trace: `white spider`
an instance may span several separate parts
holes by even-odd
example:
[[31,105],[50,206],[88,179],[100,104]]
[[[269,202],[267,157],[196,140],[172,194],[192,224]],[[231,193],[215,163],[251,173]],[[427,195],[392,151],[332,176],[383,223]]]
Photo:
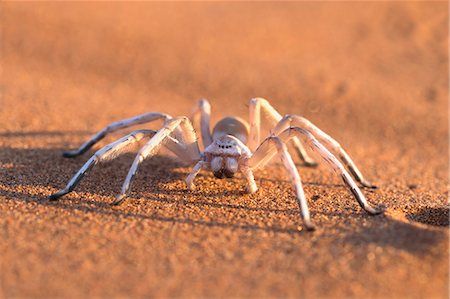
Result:
[[[264,166],[278,153],[292,180],[304,224],[308,230],[313,230],[306,198],[303,189],[299,173],[285,145],[291,139],[299,156],[306,165],[312,166],[316,164],[308,155],[298,138],[303,137],[312,151],[318,152],[322,159],[341,177],[363,209],[371,215],[379,214],[383,210],[371,206],[351,176],[364,187],[375,187],[366,181],[349,156],[337,142],[305,118],[295,115],[286,115],[282,117],[265,99],[255,98],[250,101],[249,110],[250,125],[238,117],[226,117],[218,122],[210,133],[210,116],[211,108],[208,100],[200,100],[194,114],[194,123],[198,124],[205,149],[201,152],[198,145],[196,133],[190,120],[185,116],[173,118],[167,114],[151,112],[110,124],[91,138],[77,150],[63,153],[65,157],[74,157],[82,154],[108,134],[134,125],[147,123],[159,119],[164,120],[164,127],[157,131],[149,130],[138,130],[98,150],[70,180],[65,188],[50,196],[49,200],[55,200],[72,191],[89,169],[98,163],[110,160],[129,150],[130,145],[145,139],[149,139],[139,151],[123,184],[121,193],[112,204],[118,205],[124,200],[141,162],[157,153],[158,149],[163,145],[175,154],[183,161],[195,166],[186,179],[187,187],[191,190],[195,188],[194,181],[197,174],[203,169],[212,171],[217,178],[231,178],[238,172],[242,172],[247,181],[247,191],[252,194],[258,190],[254,179],[253,171]],[[260,132],[261,110],[266,114],[273,128],[269,136],[260,144]],[[340,158],[351,174],[346,169],[338,158],[327,149],[326,145]]]

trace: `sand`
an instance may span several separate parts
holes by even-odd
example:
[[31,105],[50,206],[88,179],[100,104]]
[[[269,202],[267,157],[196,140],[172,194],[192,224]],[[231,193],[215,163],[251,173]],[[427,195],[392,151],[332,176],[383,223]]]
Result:
[[[169,3],[165,4],[1,3],[0,152],[0,298],[160,297],[269,297],[448,298],[448,113],[448,26],[447,3],[400,3]],[[323,165],[311,169],[298,164],[317,231],[310,233],[303,230],[295,197],[283,167],[278,162],[255,174],[261,190],[252,195],[244,194],[245,182],[242,177],[219,181],[207,172],[199,174],[196,191],[188,191],[183,180],[190,169],[165,153],[145,162],[132,188],[131,198],[118,208],[108,205],[118,192],[134,156],[130,153],[94,169],[72,193],[59,202],[46,202],[46,197],[61,188],[93,152],[72,160],[61,157],[62,150],[75,148],[107,123],[149,111],[161,111],[175,115],[189,115],[197,99],[207,97],[213,105],[213,122],[232,113],[247,118],[247,101],[256,95],[268,98],[280,112],[302,114],[338,140],[345,147],[366,176],[380,187],[376,190],[363,190],[371,204],[386,206],[386,214],[372,217],[363,212],[339,179]],[[118,133],[98,146],[122,136]]]

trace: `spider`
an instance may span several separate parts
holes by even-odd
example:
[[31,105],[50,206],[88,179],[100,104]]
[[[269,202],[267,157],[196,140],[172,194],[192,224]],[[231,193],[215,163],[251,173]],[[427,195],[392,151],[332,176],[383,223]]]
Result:
[[[211,106],[207,100],[201,99],[196,106],[192,123],[188,117],[172,117],[168,114],[152,112],[112,123],[97,133],[77,150],[64,152],[63,157],[74,157],[84,153],[107,135],[113,132],[139,124],[148,123],[157,120],[164,120],[164,126],[158,131],[144,129],[135,131],[101,148],[87,161],[68,183],[65,188],[49,196],[49,200],[55,200],[72,191],[89,170],[96,164],[111,160],[130,149],[131,145],[141,141],[146,141],[145,145],[140,148],[123,184],[121,192],[111,204],[118,205],[124,201],[130,188],[131,183],[141,163],[156,154],[163,145],[185,162],[194,167],[185,180],[190,191],[195,188],[194,179],[202,169],[212,171],[216,178],[231,178],[238,172],[242,173],[247,183],[247,192],[254,193],[258,189],[252,171],[263,168],[277,153],[287,171],[293,184],[304,225],[308,230],[315,230],[311,220],[307,202],[298,171],[286,146],[287,142],[291,141],[300,159],[309,167],[317,164],[308,154],[299,138],[303,137],[310,149],[316,152],[342,179],[362,208],[372,216],[382,212],[381,207],[375,208],[370,205],[357,185],[355,180],[364,187],[377,188],[366,180],[340,144],[305,118],[289,114],[282,117],[264,98],[253,98],[249,104],[249,124],[239,117],[226,117],[219,121],[211,132],[210,125]],[[272,128],[268,137],[260,144],[261,111],[266,115]],[[193,123],[200,127],[200,133],[204,147],[203,153],[199,147]]]

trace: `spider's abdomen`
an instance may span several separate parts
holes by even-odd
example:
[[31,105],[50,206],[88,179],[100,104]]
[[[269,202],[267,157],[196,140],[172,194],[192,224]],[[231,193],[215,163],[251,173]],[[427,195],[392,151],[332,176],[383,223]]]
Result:
[[214,141],[222,136],[229,135],[233,136],[240,140],[242,143],[247,144],[249,133],[249,127],[248,123],[244,120],[238,117],[225,117],[218,122],[214,127],[212,136]]

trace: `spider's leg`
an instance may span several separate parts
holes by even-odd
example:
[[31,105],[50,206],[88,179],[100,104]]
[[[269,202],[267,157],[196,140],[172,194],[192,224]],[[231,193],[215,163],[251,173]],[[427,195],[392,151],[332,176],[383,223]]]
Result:
[[65,188],[49,196],[49,200],[56,200],[62,196],[72,191],[85,175],[92,167],[98,163],[111,160],[124,153],[129,150],[131,145],[140,141],[144,138],[153,136],[157,132],[150,130],[139,130],[133,132],[130,134],[121,138],[116,141],[105,146],[96,152],[80,169],[72,178],[68,183]]
[[115,205],[121,204],[125,198],[130,188],[131,182],[136,174],[141,163],[147,158],[154,156],[162,145],[170,140],[170,135],[178,129],[181,129],[181,138],[186,150],[190,153],[193,158],[195,155],[200,159],[200,152],[198,146],[196,135],[191,123],[187,117],[178,117],[168,121],[165,126],[156,133],[139,151],[132,165],[122,186],[121,192],[113,203]]
[[[201,157],[198,147],[192,146],[188,146],[183,140],[183,136],[176,133],[177,137],[169,136],[167,138],[164,142],[164,146],[172,152],[183,162],[188,165],[193,165],[199,161]],[[178,131],[179,127],[175,130]],[[180,132],[175,132],[178,133]]]
[[130,118],[111,123],[103,129],[94,135],[87,141],[76,150],[68,151],[64,152],[63,156],[68,158],[75,157],[84,153],[88,150],[94,145],[101,140],[108,134],[119,130],[133,126],[138,124],[142,124],[150,122],[157,120],[162,119],[166,120],[171,118],[169,115],[161,113],[154,112],[150,112]]
[[347,153],[337,141],[321,130],[316,126],[306,119],[302,117],[295,115],[286,115],[281,119],[277,125],[273,130],[273,134],[277,135],[289,127],[294,126],[302,128],[310,132],[317,138],[332,149],[341,158],[344,163],[348,168],[350,172],[353,176],[363,187],[377,188],[365,179],[360,171]]
[[250,193],[255,193],[258,189],[257,185],[254,178],[253,171],[250,167],[245,167],[242,171],[247,181],[247,192]]
[[335,173],[339,174],[344,182],[348,187],[361,207],[367,212],[372,215],[380,214],[383,210],[380,208],[375,208],[370,205],[361,191],[355,182],[342,164],[325,146],[320,143],[312,133],[307,130],[303,128],[297,127],[290,127],[278,135],[282,140],[287,140],[293,137],[302,135],[306,137],[308,144],[312,150],[318,152],[324,161],[328,163],[334,171]]
[[198,173],[204,168],[205,164],[205,162],[203,161],[199,161],[193,168],[191,172],[189,174],[186,179],[186,182],[188,189],[193,190],[195,189],[195,186],[194,181]]
[[[282,116],[272,107],[268,101],[262,98],[255,98],[250,100],[249,109],[249,120],[250,124],[249,141],[249,147],[253,152],[260,143],[261,111],[262,109],[263,115],[266,115],[270,126],[272,127],[276,126],[278,122],[282,119]],[[306,166],[316,166],[317,164],[309,155],[298,138],[293,138],[292,140],[296,151],[301,161],[303,161]],[[276,136],[273,131],[271,133]]]
[[192,121],[195,128],[199,129],[204,149],[212,143],[212,137],[210,127],[211,104],[205,99],[201,99],[196,106],[194,112],[192,116]]
[[285,143],[277,136],[267,137],[254,153],[248,162],[251,169],[260,168],[277,153],[278,153],[286,169],[287,170],[294,185],[296,196],[305,227],[309,230],[314,230],[314,226],[311,221],[307,201],[303,189],[300,176],[291,156],[288,151]]

